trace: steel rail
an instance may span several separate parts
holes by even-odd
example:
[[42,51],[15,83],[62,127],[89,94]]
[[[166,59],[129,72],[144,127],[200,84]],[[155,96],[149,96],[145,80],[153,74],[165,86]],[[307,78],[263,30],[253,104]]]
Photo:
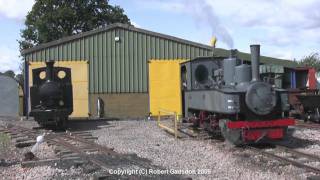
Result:
[[30,138],[34,138],[38,136],[37,132],[30,129],[19,126],[13,125],[10,127],[0,126],[2,129],[7,131],[10,135],[15,136],[13,135],[18,135],[20,134],[26,136]]
[[[270,152],[267,152],[261,149],[251,146],[246,146],[250,149],[256,152],[278,160],[279,161],[281,161],[286,162],[295,166],[315,173],[320,174],[320,168],[315,168],[317,167],[310,166],[298,161],[299,160],[293,160],[289,158],[284,157],[274,154]],[[310,158],[314,158],[314,156],[309,154],[303,153],[299,151],[296,151],[286,147],[278,145],[276,145],[276,147],[279,151],[279,149],[285,150],[285,152],[291,153],[293,154],[300,155],[304,157]],[[315,158],[318,160],[319,158],[320,157]],[[312,159],[313,161],[315,160],[313,159]]]
[[89,145],[89,147],[93,147],[97,149],[99,151],[108,154],[106,155],[113,154],[118,154],[111,148],[109,148],[98,144],[93,142],[91,142],[83,138],[78,135],[73,134],[69,135],[67,134],[63,134],[62,136],[69,139],[83,143]]
[[316,129],[320,129],[320,124],[312,123],[298,123],[294,126],[299,127],[305,128]]
[[309,154],[296,150],[287,147],[282,145],[275,145],[277,149],[278,148],[281,149],[287,152],[295,154],[299,156],[303,156],[310,159],[316,160],[320,162],[320,157],[313,154]]
[[48,141],[55,144],[60,145],[70,150],[71,151],[78,153],[79,155],[80,156],[85,159],[102,168],[106,170],[108,170],[109,169],[104,162],[101,161],[95,158],[93,158],[89,156],[78,147],[68,142],[62,138],[60,137],[55,137],[55,139],[48,139]]
[[[96,150],[101,152],[107,155],[120,155],[120,154],[114,151],[113,148],[109,148],[93,142],[87,140],[78,135],[72,134],[71,132],[71,135],[66,134],[62,135],[64,138],[68,138],[68,139],[83,143],[87,145],[89,145],[85,147],[96,149]],[[127,161],[140,166],[142,167],[149,168],[149,166],[143,165],[145,164],[139,162],[132,159],[126,158]]]

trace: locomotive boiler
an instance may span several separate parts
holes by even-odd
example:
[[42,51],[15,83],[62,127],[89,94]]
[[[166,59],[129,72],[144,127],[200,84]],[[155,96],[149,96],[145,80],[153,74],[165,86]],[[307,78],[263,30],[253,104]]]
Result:
[[42,126],[46,127],[51,126],[58,128],[65,128],[67,123],[68,117],[73,111],[73,99],[71,77],[71,69],[63,67],[54,67],[54,61],[46,61],[46,67],[33,69],[32,71],[33,81],[33,85],[30,89],[31,105],[31,109],[30,116],[33,116],[35,120]]
[[233,144],[238,145],[248,143],[254,143],[266,140],[273,140],[280,139],[284,137],[288,126],[296,124],[293,119],[288,118],[289,111],[288,94],[285,90],[276,88],[268,83],[261,81],[259,77],[260,49],[260,45],[251,45],[251,64],[245,64],[241,59],[237,58],[236,50],[231,50],[229,58],[222,57],[198,58],[181,64],[182,100],[184,117],[191,121],[195,126],[199,126],[213,132],[220,132],[225,139]]

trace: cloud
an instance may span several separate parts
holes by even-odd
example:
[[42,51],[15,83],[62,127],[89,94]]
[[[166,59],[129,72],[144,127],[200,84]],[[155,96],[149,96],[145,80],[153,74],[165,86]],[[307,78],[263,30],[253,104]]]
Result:
[[133,2],[137,3],[138,7],[145,9],[154,10],[168,11],[169,12],[182,13],[186,12],[184,0],[171,0],[173,1],[167,0],[138,0]]
[[[214,14],[216,18],[211,18],[211,21],[220,21],[220,25],[230,32],[231,29],[236,43],[240,39],[245,40],[247,44],[257,41],[262,44],[265,44],[275,49],[282,49],[285,54],[281,53],[281,57],[298,56],[302,57],[305,54],[311,53],[311,50],[308,50],[304,52],[302,50],[310,49],[305,47],[312,47],[312,49],[319,51],[318,45],[320,42],[320,0],[244,0],[239,1],[233,0],[202,0],[199,2],[205,2],[210,8],[203,9],[200,13],[205,14],[209,11]],[[139,0],[143,8],[155,9],[172,13],[178,13],[191,14],[197,11],[198,1],[174,0]]]
[[294,59],[293,56],[293,52],[290,50],[277,50],[273,52],[270,54],[274,57],[276,57],[282,59],[289,59],[293,60]]
[[134,27],[141,28],[141,27],[142,26],[137,23],[133,21],[131,21],[131,23]]
[[219,18],[216,14],[212,6],[205,1],[206,0],[201,0],[193,1],[189,0],[184,3],[185,7],[185,9],[192,9],[192,11],[188,11],[192,16],[197,23],[202,23],[205,27],[206,25],[210,27],[212,31],[212,35],[217,36],[218,40],[219,39],[226,44],[229,48],[233,48],[233,40],[229,32],[225,26],[221,23]]
[[19,50],[18,52],[17,48],[11,48],[7,46],[2,46],[4,45],[0,46],[0,64],[1,64],[0,68],[0,72],[4,72],[8,70],[13,70],[16,74],[20,72],[19,67],[21,63],[21,59],[19,57]]
[[[211,34],[217,37],[220,41],[225,43],[229,48],[233,48],[233,40],[230,34],[229,30],[230,28],[224,26],[224,23],[220,21],[219,16],[215,12],[215,8],[209,4],[209,1],[203,0],[195,0],[197,1],[189,0],[174,0],[170,1],[166,0],[142,0],[138,2],[138,6],[142,6],[144,8],[153,9],[175,13],[185,14],[191,16],[195,22],[195,23],[199,29],[203,27],[207,27],[211,28]],[[188,18],[190,17],[185,17]]]
[[24,19],[28,12],[29,11],[31,10],[34,3],[34,0],[0,0],[0,16],[7,18],[16,20],[20,21]]
[[[257,1],[253,0],[235,1],[230,0],[218,1],[207,1],[218,10],[221,16],[224,16],[234,24],[235,28],[245,28],[249,31],[259,29],[266,33],[262,37],[260,33],[254,33],[251,35],[251,39],[258,38],[264,43],[272,44],[279,47],[283,46],[296,45],[307,42],[311,42],[320,40],[320,36],[318,32],[320,29],[320,1],[316,0],[307,0],[303,1],[297,0],[271,0],[269,1],[265,0]],[[222,11],[221,9],[225,10],[227,6],[228,11]]]

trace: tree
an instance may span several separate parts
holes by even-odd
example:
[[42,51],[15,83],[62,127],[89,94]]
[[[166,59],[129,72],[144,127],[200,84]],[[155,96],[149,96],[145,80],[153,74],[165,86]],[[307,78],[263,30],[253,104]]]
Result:
[[17,74],[17,75],[13,72],[15,71],[9,70],[5,71],[4,73],[0,72],[0,76],[1,75],[7,76],[12,78],[20,85],[23,90],[24,86],[24,76],[21,74]]
[[305,57],[299,61],[297,62],[301,65],[305,66],[314,67],[318,73],[319,70],[320,72],[320,57],[318,53],[313,53]]
[[23,90],[24,84],[24,76],[21,74],[17,74],[15,77],[15,79],[19,84],[22,88]]
[[91,30],[110,24],[118,22],[130,24],[129,18],[124,14],[124,10],[118,6],[110,6],[108,0],[58,0],[60,1],[52,0],[36,0],[31,11],[27,14],[25,22],[26,28],[21,31],[21,40],[19,40],[20,50],[32,47],[39,44],[49,42],[64,37]]
[[15,74],[14,71],[10,70],[8,70],[4,72],[3,75],[13,78],[15,78]]

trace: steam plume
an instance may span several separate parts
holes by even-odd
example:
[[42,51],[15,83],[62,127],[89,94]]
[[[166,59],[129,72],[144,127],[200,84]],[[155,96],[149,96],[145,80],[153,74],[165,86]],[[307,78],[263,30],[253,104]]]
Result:
[[216,14],[215,15],[213,8],[205,1],[207,0],[187,0],[185,4],[186,7],[194,18],[196,22],[196,23],[200,23],[204,24],[209,25],[212,30],[212,35],[215,35],[216,37],[227,45],[228,45],[230,49],[232,49],[234,44],[233,45],[233,40],[227,29],[220,23],[219,19]]

